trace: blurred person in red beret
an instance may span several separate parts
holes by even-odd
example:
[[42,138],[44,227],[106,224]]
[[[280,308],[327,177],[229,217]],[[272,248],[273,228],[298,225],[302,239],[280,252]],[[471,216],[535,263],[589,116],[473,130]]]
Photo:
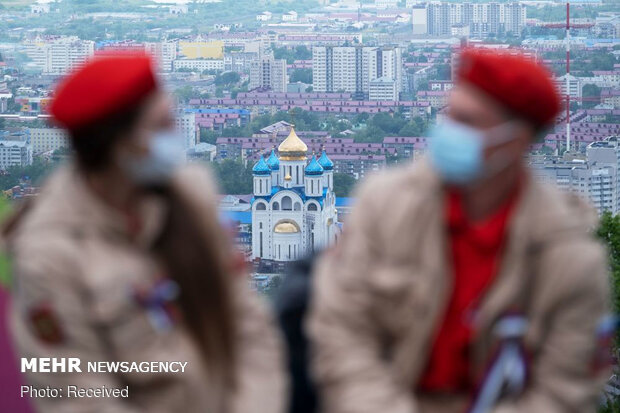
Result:
[[[184,144],[175,132],[170,99],[160,88],[147,55],[123,54],[97,58],[67,77],[57,88],[50,111],[54,121],[68,130],[76,161],[53,173],[29,208],[12,220],[5,231],[14,265],[15,284],[12,324],[13,338],[23,360],[34,360],[34,365],[26,366],[26,385],[21,396],[30,397],[40,412],[250,412],[280,413],[284,408],[285,384],[280,340],[267,310],[249,287],[246,274],[239,266],[230,238],[217,219],[216,190],[208,173],[199,166],[184,166]],[[61,372],[47,372],[37,367],[39,358],[54,358]],[[67,358],[78,358],[81,372],[69,372]],[[91,371],[88,362],[104,363],[103,370]],[[123,363],[110,368],[106,362]]]
[[312,306],[308,324],[314,352],[312,362],[324,413],[393,413],[543,413],[595,412],[602,384],[609,375],[609,340],[614,327],[607,317],[608,277],[605,251],[591,233],[597,222],[597,213],[579,198],[533,180],[524,158],[531,144],[554,122],[561,105],[550,74],[536,62],[515,53],[467,49],[462,52],[453,91],[447,109],[447,118],[430,131],[428,160],[369,178],[357,191],[356,205],[337,248],[323,257],[315,274]]

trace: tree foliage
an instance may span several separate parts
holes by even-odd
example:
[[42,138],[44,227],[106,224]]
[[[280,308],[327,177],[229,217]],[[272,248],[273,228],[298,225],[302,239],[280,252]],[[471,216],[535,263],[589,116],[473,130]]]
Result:
[[230,71],[229,72],[225,72],[219,75],[217,75],[214,81],[217,86],[229,87],[236,84],[240,81],[240,77],[239,73]]
[[366,122],[366,128],[359,130],[354,136],[355,140],[361,142],[382,142],[383,138],[387,136],[422,136],[426,128],[426,123],[421,117],[415,117],[409,122],[400,111],[393,114],[380,113],[368,118]]
[[312,59],[312,53],[310,49],[304,45],[300,45],[293,48],[283,47],[273,47],[274,54],[274,58],[279,59],[286,59],[289,64],[294,62],[296,60],[307,60]]
[[49,161],[39,158],[35,158],[32,164],[27,166],[17,166],[9,167],[5,172],[0,175],[0,189],[5,190],[9,189],[25,181],[35,184],[39,184],[58,164],[61,160],[59,158],[55,158]]
[[306,68],[302,69],[294,69],[290,77],[290,81],[291,83],[300,82],[308,84],[311,84],[313,79],[312,74],[312,69]]
[[351,176],[347,174],[341,173],[334,173],[333,179],[334,189],[335,194],[339,197],[348,197],[351,193],[357,181]]
[[612,303],[615,312],[620,312],[620,215],[613,216],[610,212],[604,212],[601,217],[599,227],[597,231],[598,236],[607,246],[609,254],[609,260],[611,276]]
[[585,84],[582,90],[582,94],[583,98],[592,99],[590,100],[583,100],[583,108],[591,108],[597,105],[600,101],[601,89],[599,86],[592,84]]
[[242,162],[237,160],[226,159],[221,162],[213,164],[213,168],[222,193],[229,194],[247,194],[252,192],[253,188],[253,178],[251,170],[252,166],[249,162],[247,166]]

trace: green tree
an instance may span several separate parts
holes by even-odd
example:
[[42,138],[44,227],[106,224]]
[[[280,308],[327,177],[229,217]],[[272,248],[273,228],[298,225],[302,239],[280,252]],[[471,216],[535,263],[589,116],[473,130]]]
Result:
[[348,197],[351,193],[357,181],[351,176],[347,174],[341,173],[334,173],[333,179],[334,189],[336,196],[341,197]]
[[596,85],[592,84],[585,84],[582,89],[582,94],[583,98],[588,99],[583,101],[583,108],[591,108],[595,106],[600,102],[601,88]]
[[193,86],[187,85],[180,88],[178,88],[174,91],[174,95],[178,97],[182,102],[186,103],[192,98],[196,97],[196,93],[192,87]]
[[312,52],[304,45],[300,45],[295,47],[295,59],[298,60],[308,60],[312,58]]
[[451,69],[450,65],[446,64],[440,64],[438,65],[437,66],[437,79],[440,80],[450,80],[451,78]]
[[313,79],[312,76],[312,69],[295,69],[292,73],[290,78],[290,82],[292,83],[296,82],[300,82],[308,84],[311,84]]
[[414,137],[423,136],[427,126],[425,121],[420,117],[414,117],[411,121],[406,124],[399,130],[398,135],[403,136]]
[[[610,280],[611,293],[612,297],[611,303],[613,311],[617,314],[620,310],[620,215],[613,216],[610,212],[604,212],[601,217],[596,234],[607,246],[609,256]],[[599,413],[616,413],[620,412],[620,398],[609,399],[607,404],[599,409]],[[619,336],[616,332],[615,343],[615,353],[618,350]]]
[[214,83],[219,86],[223,86],[228,87],[237,83],[240,81],[240,77],[239,73],[230,71],[231,72],[226,72],[216,76]]
[[200,131],[200,142],[203,142],[211,144],[215,144],[217,139],[218,135],[215,131],[205,128],[201,128]]
[[607,246],[609,254],[609,259],[611,274],[612,305],[617,314],[620,310],[620,215],[613,216],[610,212],[604,212],[601,217],[599,227],[597,231],[597,235]]
[[[57,166],[58,162],[52,161],[47,161],[40,158],[35,158],[32,164],[27,166],[17,166],[9,167],[4,173],[0,175],[0,190],[6,190],[18,185],[23,181],[29,181],[37,185],[44,178]],[[60,157],[55,157],[55,160],[60,160]]]
[[221,162],[213,164],[214,170],[222,192],[226,194],[247,194],[252,192],[253,182],[253,178],[251,170],[252,166],[249,162],[247,166],[242,162],[237,160],[226,159]]
[[354,124],[358,125],[363,124],[365,124],[370,117],[370,115],[369,114],[364,112],[365,113],[361,113],[355,116],[354,120]]

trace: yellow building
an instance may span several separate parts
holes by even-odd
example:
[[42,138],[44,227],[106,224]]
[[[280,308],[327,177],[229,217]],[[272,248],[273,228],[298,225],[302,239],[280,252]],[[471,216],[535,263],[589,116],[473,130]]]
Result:
[[217,41],[180,41],[178,44],[180,55],[186,59],[223,59],[224,42],[219,40]]

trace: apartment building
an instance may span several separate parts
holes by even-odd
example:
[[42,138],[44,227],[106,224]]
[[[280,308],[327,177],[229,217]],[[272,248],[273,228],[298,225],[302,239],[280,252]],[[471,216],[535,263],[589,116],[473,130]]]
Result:
[[31,59],[34,66],[41,70],[43,74],[56,75],[63,75],[68,73],[78,66],[94,54],[94,42],[87,40],[81,40],[75,36],[58,36],[60,37],[38,38],[23,43],[25,53]]
[[314,46],[313,51],[312,67],[313,71],[313,91],[318,92],[340,92],[351,93],[355,99],[360,100],[369,99],[371,82],[381,78],[384,83],[393,82],[398,95],[402,90],[402,53],[400,48],[395,47],[343,46]]
[[208,70],[219,72],[223,71],[225,66],[223,59],[178,59],[173,61],[173,67],[174,71],[178,71],[183,69],[187,69],[202,72]]
[[538,179],[556,184],[562,189],[574,192],[589,200],[600,213],[607,211],[616,214],[620,212],[620,184],[618,170],[620,163],[620,144],[617,137],[613,136],[601,141],[592,143],[587,146],[585,159],[567,160],[555,158],[550,158],[534,164],[534,176]]
[[32,164],[32,151],[27,141],[19,141],[5,140],[0,142],[0,169],[4,170],[14,166],[26,166]]
[[526,6],[520,2],[504,3],[491,2],[487,3],[451,3],[434,1],[415,5],[412,10],[412,24],[413,34],[439,36],[469,36],[475,38],[483,38],[508,32],[519,37],[526,24]]
[[70,146],[67,133],[64,129],[58,128],[30,128],[30,139],[32,146],[32,150],[34,154],[38,154],[63,148],[66,148]]
[[250,72],[249,89],[255,89],[259,88],[261,89],[270,90],[274,92],[286,92],[288,80],[286,59],[274,59],[272,54],[259,54],[259,57],[251,63]]

